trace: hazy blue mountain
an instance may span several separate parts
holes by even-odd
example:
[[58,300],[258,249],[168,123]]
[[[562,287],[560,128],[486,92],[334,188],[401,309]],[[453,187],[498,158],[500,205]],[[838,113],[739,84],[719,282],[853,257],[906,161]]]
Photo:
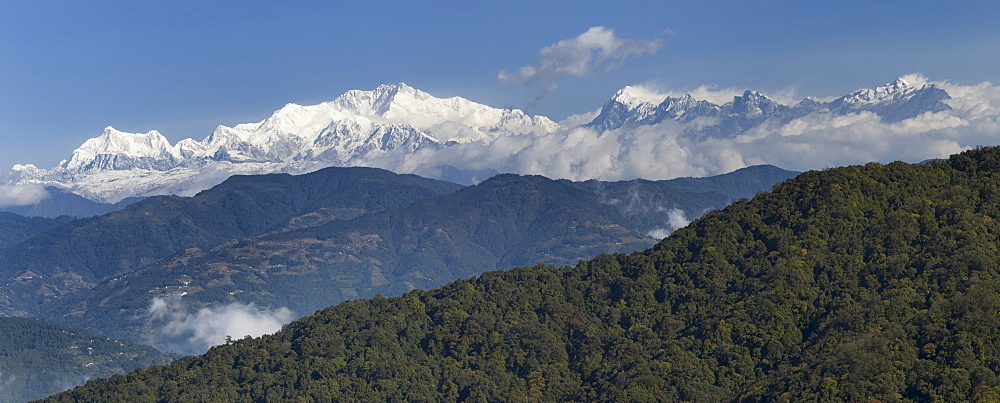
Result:
[[67,190],[55,187],[47,187],[46,190],[49,196],[32,205],[1,207],[0,211],[10,212],[29,217],[42,217],[55,218],[61,216],[67,216],[81,218],[104,214],[113,211],[119,210],[143,199],[139,197],[129,197],[115,203],[103,203],[92,201]]
[[726,195],[734,200],[745,198],[750,198],[762,191],[770,189],[765,184],[774,184],[796,176],[798,172],[785,170],[771,165],[758,165],[739,169],[730,173],[714,176],[695,178],[676,178],[659,182],[679,190],[691,192],[718,192]]

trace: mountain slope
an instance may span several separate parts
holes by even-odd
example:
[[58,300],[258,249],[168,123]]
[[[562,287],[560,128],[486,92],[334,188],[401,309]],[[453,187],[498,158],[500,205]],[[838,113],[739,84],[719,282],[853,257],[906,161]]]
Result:
[[102,380],[55,397],[51,401],[98,401],[115,395],[131,399],[289,400],[326,398],[352,400],[506,400],[647,401],[651,400],[834,401],[895,400],[988,401],[1000,397],[1000,322],[994,313],[1000,308],[1000,267],[995,260],[1000,233],[1000,148],[987,148],[955,155],[948,162],[873,164],[809,172],[775,187],[774,191],[708,214],[645,252],[601,256],[573,267],[558,268],[540,266],[488,273],[429,291],[414,291],[398,298],[378,298],[344,303],[291,324],[275,335],[242,340],[166,366]]
[[103,216],[80,220],[34,237],[10,248],[0,258],[0,270],[4,283],[0,289],[0,312],[9,315],[37,310],[41,304],[91,288],[96,283],[133,270],[192,247],[209,249],[232,239],[253,236],[291,226],[316,225],[331,220],[351,218],[368,211],[399,208],[418,199],[458,190],[459,185],[370,168],[332,168],[301,176],[279,175],[232,177],[222,184],[192,197],[161,196],[149,198],[123,209]]
[[[97,285],[93,290],[50,306],[42,317],[60,323],[87,328],[122,338],[155,341],[156,333],[164,324],[145,317],[151,298],[176,298],[194,309],[228,303],[251,303],[263,308],[290,308],[301,316],[345,300],[381,295],[399,295],[414,288],[429,288],[491,270],[543,261],[555,264],[571,264],[600,253],[629,252],[649,247],[662,235],[680,224],[671,216],[696,217],[709,209],[720,208],[738,197],[707,191],[681,192],[666,184],[648,181],[608,182],[576,182],[510,174],[498,176],[451,194],[429,198],[400,209],[371,213],[352,219],[230,242],[209,250],[193,248],[125,276]],[[764,190],[779,179],[752,172],[759,169],[788,178],[793,172],[760,168],[726,174],[724,179],[703,179],[704,191],[728,179]]]
[[45,232],[59,226],[74,220],[70,217],[64,216],[58,218],[26,217],[14,213],[6,212],[0,212],[0,250],[23,241],[34,235]]
[[0,318],[0,373],[3,381],[0,390],[0,402],[22,402],[41,398],[82,384],[87,380],[149,366],[168,363],[174,358],[147,346],[109,339],[79,330],[21,318]]

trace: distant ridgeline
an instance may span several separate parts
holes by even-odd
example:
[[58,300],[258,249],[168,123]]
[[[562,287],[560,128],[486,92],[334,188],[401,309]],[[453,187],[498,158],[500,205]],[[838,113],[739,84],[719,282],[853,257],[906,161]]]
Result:
[[87,380],[158,364],[168,363],[174,358],[147,346],[113,340],[82,331],[22,318],[0,318],[0,402],[22,402],[40,398],[81,385]]
[[368,168],[332,168],[301,176],[280,175],[238,176],[192,198],[152,197],[105,216],[78,221],[20,243],[0,259],[0,265],[14,281],[0,289],[0,308],[11,314],[29,315],[119,338],[149,342],[163,326],[145,315],[154,298],[178,298],[191,310],[239,302],[269,309],[289,308],[300,317],[346,300],[383,295],[400,295],[415,288],[428,289],[487,271],[537,263],[573,264],[601,253],[630,252],[651,247],[668,232],[707,211],[765,190],[796,173],[769,166],[755,166],[718,176],[665,181],[575,182],[534,176],[500,175],[471,187]]
[[102,380],[54,397],[50,401],[168,400],[269,401],[304,399],[363,400],[740,401],[996,401],[1000,396],[1000,262],[1000,148],[983,148],[924,164],[873,164],[806,173],[776,186],[773,191],[710,213],[648,250],[630,254],[603,255],[572,267],[538,266],[491,272],[429,291],[412,291],[400,297],[347,302],[292,323],[276,334],[213,348],[205,355]]

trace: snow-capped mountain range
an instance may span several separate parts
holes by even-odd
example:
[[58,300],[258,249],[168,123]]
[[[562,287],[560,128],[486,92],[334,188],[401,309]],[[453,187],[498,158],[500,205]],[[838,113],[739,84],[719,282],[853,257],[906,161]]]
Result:
[[156,130],[144,134],[123,132],[108,126],[100,136],[88,140],[72,153],[72,158],[47,171],[31,165],[15,165],[10,175],[15,183],[39,183],[69,188],[86,197],[101,201],[116,201],[126,197],[159,194],[189,194],[218,183],[230,174],[251,174],[275,172],[303,172],[327,166],[371,165],[371,161],[388,154],[404,154],[469,142],[489,142],[501,136],[519,134],[541,135],[560,130],[558,124],[545,117],[527,115],[520,110],[491,108],[459,97],[437,98],[403,84],[381,86],[371,91],[352,90],[329,102],[308,106],[288,104],[261,122],[219,127],[203,141],[185,139],[173,145]]
[[599,130],[617,129],[623,127],[656,124],[666,120],[691,122],[697,119],[713,120],[711,128],[698,127],[702,135],[719,136],[734,136],[767,121],[787,122],[812,113],[830,113],[841,115],[866,111],[875,113],[885,122],[896,122],[915,117],[926,112],[936,112],[951,109],[944,101],[950,98],[947,92],[931,84],[915,84],[901,78],[888,85],[871,89],[862,89],[829,102],[821,102],[808,97],[792,107],[783,105],[759,92],[748,90],[728,103],[717,105],[704,100],[696,100],[690,95],[663,98],[658,104],[648,101],[649,94],[636,94],[633,88],[625,87],[606,103],[597,117],[586,125]]
[[[545,117],[526,115],[522,110],[493,108],[458,97],[441,99],[403,84],[383,85],[371,91],[352,90],[329,102],[308,106],[288,104],[260,122],[219,127],[202,141],[186,139],[172,145],[160,132],[126,133],[108,126],[100,136],[87,140],[56,168],[43,169],[30,165],[16,165],[6,175],[8,184],[58,186],[97,201],[114,202],[126,197],[165,194],[189,195],[219,183],[230,175],[278,172],[302,173],[328,166],[376,166],[404,173],[418,172],[424,174],[431,165],[448,166],[453,169],[475,169],[518,170],[509,166],[484,166],[481,158],[503,159],[499,152],[523,159],[528,143],[567,148],[580,141],[579,135],[601,136],[603,132],[631,130],[670,121],[678,123],[683,135],[693,139],[732,138],[751,129],[786,123],[813,114],[849,115],[868,112],[876,114],[885,123],[899,122],[922,114],[949,110],[949,93],[933,84],[902,78],[883,87],[863,89],[828,102],[807,98],[794,105],[784,105],[756,91],[747,91],[720,105],[688,95],[658,99],[641,88],[627,87],[614,94],[592,121],[578,128],[564,127]],[[540,173],[542,161],[522,163],[524,173]],[[440,153],[448,158],[428,158],[452,147],[462,152]],[[599,179],[620,179],[610,175]]]
[[202,142],[186,139],[172,146],[157,130],[142,134],[125,133],[108,126],[101,136],[86,141],[61,168],[72,172],[139,169],[165,170],[194,161],[211,160],[237,162],[280,163],[317,161],[347,165],[397,150],[412,152],[424,147],[439,147],[451,143],[488,142],[501,135],[530,133],[543,134],[559,129],[559,125],[544,117],[530,117],[519,110],[490,108],[458,97],[440,99],[403,84],[380,86],[372,91],[352,90],[330,102],[307,106],[288,104],[261,122],[242,124],[232,127],[220,126]]

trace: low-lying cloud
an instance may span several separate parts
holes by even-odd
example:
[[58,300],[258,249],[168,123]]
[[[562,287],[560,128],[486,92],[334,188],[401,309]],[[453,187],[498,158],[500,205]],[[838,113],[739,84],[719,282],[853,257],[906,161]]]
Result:
[[687,225],[691,220],[687,218],[683,210],[673,208],[665,212],[667,213],[667,226],[663,228],[656,228],[648,232],[647,236],[660,239],[666,237],[671,233]]
[[25,206],[37,204],[51,196],[44,185],[36,184],[22,184],[20,185],[0,185],[0,208],[4,207]]
[[179,295],[165,298],[156,297],[152,300],[147,312],[147,324],[158,329],[149,341],[153,346],[163,350],[188,355],[203,353],[213,346],[225,343],[228,336],[237,339],[247,336],[255,337],[276,332],[286,323],[290,322],[293,318],[292,312],[286,308],[271,310],[260,309],[254,304],[233,303],[213,308],[203,308],[193,312],[187,308]]

